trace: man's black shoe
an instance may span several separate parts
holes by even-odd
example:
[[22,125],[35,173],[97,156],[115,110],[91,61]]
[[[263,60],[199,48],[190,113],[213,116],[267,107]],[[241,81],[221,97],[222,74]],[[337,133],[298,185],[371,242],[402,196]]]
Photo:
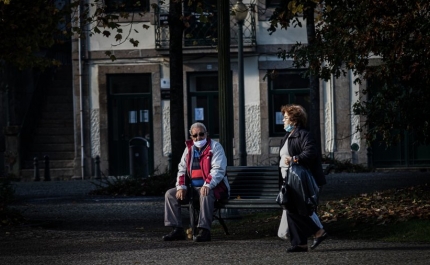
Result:
[[201,228],[198,235],[194,238],[194,242],[204,242],[211,241],[211,239],[210,230]]
[[187,239],[183,228],[176,227],[168,234],[162,237],[163,240],[166,241],[183,240]]

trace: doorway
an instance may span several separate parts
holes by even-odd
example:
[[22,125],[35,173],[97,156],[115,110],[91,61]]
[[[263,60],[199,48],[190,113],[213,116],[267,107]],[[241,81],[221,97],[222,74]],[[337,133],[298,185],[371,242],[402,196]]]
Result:
[[113,74],[107,75],[108,93],[108,121],[109,143],[109,175],[118,176],[130,175],[129,156],[129,141],[135,137],[141,137],[146,139],[149,143],[148,156],[148,172],[153,172],[153,135],[151,91],[152,86],[151,77],[151,73],[145,74]]

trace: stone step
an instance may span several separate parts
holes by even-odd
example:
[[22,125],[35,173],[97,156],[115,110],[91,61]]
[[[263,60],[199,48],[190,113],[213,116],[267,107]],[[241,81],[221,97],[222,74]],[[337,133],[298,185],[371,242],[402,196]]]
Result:
[[44,156],[49,156],[51,179],[72,179],[74,172],[75,149],[74,142],[74,125],[73,102],[73,88],[72,69],[71,65],[64,65],[55,69],[50,86],[46,87],[45,94],[46,95],[44,105],[37,127],[34,132],[34,137],[32,145],[28,147],[30,151],[25,155],[22,175],[29,180],[33,180],[34,170],[34,157],[38,157],[38,162],[40,174],[43,181]]
[[33,143],[36,144],[61,144],[59,143],[73,144],[74,142],[74,135],[72,134],[66,134],[68,135],[62,134],[64,135],[35,135],[34,138]]
[[30,152],[25,158],[25,160],[32,160],[35,158],[33,157],[38,157],[39,161],[42,161],[44,158],[44,156],[48,156],[50,159],[51,160],[71,160],[73,161],[75,157],[75,153],[74,150],[72,151],[62,151],[56,152],[48,151],[34,152]]
[[[49,165],[51,169],[64,168],[73,168],[74,166],[74,161],[72,160],[51,160],[50,158],[49,163]],[[25,160],[24,162],[23,169],[30,169],[34,168],[34,160]],[[45,165],[45,161],[43,157],[39,157],[41,158],[38,158],[38,163],[39,169],[44,169]]]
[[[50,177],[52,181],[63,180],[72,180],[74,177],[74,169],[70,168],[57,168],[55,169],[51,168],[50,171]],[[34,181],[34,169],[22,169],[21,172],[21,177],[22,177],[21,181]],[[39,172],[40,180],[44,182],[44,169],[40,169]]]
[[74,135],[74,131],[73,127],[40,127],[35,130],[35,134],[38,135],[42,135],[46,136],[57,135],[59,136],[64,135]]
[[72,96],[54,95],[47,95],[46,98],[47,105],[48,104],[52,102],[53,103],[60,103],[71,104],[73,103],[73,99]]
[[71,88],[73,84],[72,82],[72,78],[66,78],[64,79],[56,79],[52,80],[51,87],[47,88],[46,92],[47,91],[49,95],[72,95],[72,91]]
[[47,112],[52,111],[66,111],[70,113],[73,113],[73,106],[72,104],[56,103],[50,103],[44,107],[44,112],[47,111]]
[[74,144],[33,144],[32,149],[33,152],[43,152],[62,151],[74,151]]
[[54,80],[60,80],[65,79],[72,78],[72,66],[70,65],[62,64],[60,67],[54,70],[53,79]]
[[51,128],[66,127],[73,128],[73,119],[64,120],[58,121],[60,120],[49,120],[41,119],[38,124],[39,128]]
[[66,120],[73,120],[73,113],[69,111],[63,111],[57,110],[59,111],[46,111],[42,112],[41,116],[41,120],[59,120],[57,121]]

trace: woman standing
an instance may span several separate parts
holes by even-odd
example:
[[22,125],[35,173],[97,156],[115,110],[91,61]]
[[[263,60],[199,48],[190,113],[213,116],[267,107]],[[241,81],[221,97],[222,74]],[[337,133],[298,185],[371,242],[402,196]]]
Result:
[[[297,163],[306,168],[309,169],[319,188],[327,183],[322,169],[321,158],[319,153],[313,136],[305,127],[307,122],[307,115],[305,110],[301,105],[291,105],[286,105],[281,107],[281,111],[284,117],[284,128],[287,132],[281,142],[280,149],[280,167],[281,177],[286,178],[289,166],[293,163]],[[299,209],[299,204],[293,196],[289,196],[288,203],[286,207],[287,211],[287,218],[291,247],[287,248],[287,252],[304,252],[308,251],[307,240],[309,236],[314,235],[314,240],[311,249],[317,247],[323,240],[327,238],[327,234],[324,229],[317,225],[311,216],[314,215],[314,212],[309,215],[303,215],[303,209]]]

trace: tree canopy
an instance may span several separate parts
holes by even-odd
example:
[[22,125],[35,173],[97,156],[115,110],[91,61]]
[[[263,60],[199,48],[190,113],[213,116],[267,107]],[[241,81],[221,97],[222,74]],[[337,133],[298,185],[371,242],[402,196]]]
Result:
[[23,0],[19,1],[9,0],[2,0],[0,3],[0,34],[1,38],[0,47],[0,59],[4,62],[9,63],[19,68],[23,68],[32,67],[36,65],[46,65],[46,62],[41,55],[43,48],[52,46],[55,42],[55,35],[59,33],[57,26],[61,19],[61,15],[56,9],[54,5],[46,5],[47,1],[41,0]]
[[[106,37],[113,37],[118,45],[127,40],[137,47],[140,41],[129,38],[129,32],[124,33],[119,20],[122,18],[132,23],[135,15],[143,16],[143,12],[133,12],[141,10],[139,1],[133,1],[132,6],[114,2],[108,7],[103,0],[84,1],[80,0],[72,0],[66,5],[60,1],[50,0],[0,0],[0,59],[4,64],[13,66],[19,69],[34,68],[43,68],[52,65],[56,65],[60,63],[44,56],[47,49],[55,45],[70,41],[73,33],[82,38],[96,34],[101,34]],[[108,50],[105,54],[114,60],[115,58]],[[142,27],[148,28],[147,24]],[[131,29],[137,31],[136,27]]]
[[284,59],[292,57],[295,67],[309,67],[309,72],[317,75],[326,80],[332,77],[339,77],[351,71],[355,77],[354,81],[361,83],[365,81],[367,85],[360,100],[354,104],[354,113],[367,116],[365,123],[356,129],[361,130],[365,127],[367,140],[371,141],[381,136],[388,145],[400,140],[402,134],[405,130],[412,133],[416,142],[429,143],[430,121],[430,70],[430,4],[427,0],[364,0],[360,1],[346,0],[283,0],[272,16],[269,31],[274,32],[278,26],[282,28],[301,26],[300,17],[309,8],[315,7],[316,36],[313,45],[297,43],[289,50],[281,50],[278,55]]

